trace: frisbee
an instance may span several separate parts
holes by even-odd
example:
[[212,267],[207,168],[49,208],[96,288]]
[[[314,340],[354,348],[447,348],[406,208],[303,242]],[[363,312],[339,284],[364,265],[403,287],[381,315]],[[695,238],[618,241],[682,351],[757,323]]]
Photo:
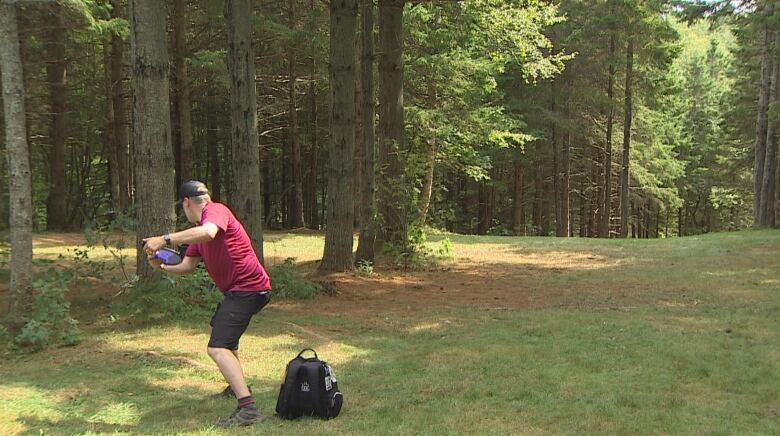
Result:
[[156,252],[154,257],[162,262],[167,265],[176,265],[182,263],[182,257],[178,251],[168,248],[162,248]]

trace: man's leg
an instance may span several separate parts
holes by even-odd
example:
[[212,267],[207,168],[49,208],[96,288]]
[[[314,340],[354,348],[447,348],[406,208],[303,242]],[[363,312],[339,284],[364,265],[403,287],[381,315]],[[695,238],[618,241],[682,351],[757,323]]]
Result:
[[237,350],[231,350],[224,348],[207,347],[208,354],[215,362],[228,383],[231,387],[237,398],[243,398],[251,395],[245,381],[244,374],[238,358],[238,354]]

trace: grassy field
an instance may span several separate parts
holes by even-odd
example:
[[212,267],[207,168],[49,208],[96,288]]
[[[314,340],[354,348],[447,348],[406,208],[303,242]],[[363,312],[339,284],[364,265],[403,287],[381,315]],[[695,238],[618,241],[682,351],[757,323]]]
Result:
[[[176,322],[164,319],[151,325],[109,320],[109,305],[115,286],[111,282],[79,295],[74,309],[86,336],[80,345],[25,355],[5,354],[0,364],[0,434],[89,434],[112,433],[149,434],[391,434],[780,434],[780,231],[752,231],[665,240],[610,240],[452,236],[456,258],[428,272],[409,273],[378,271],[367,278],[344,274],[326,278],[335,281],[341,293],[298,302],[275,301],[255,319],[240,345],[246,371],[262,410],[272,415],[284,365],[303,347],[312,347],[333,366],[346,399],[342,415],[331,422],[312,419],[285,422],[273,417],[252,428],[222,431],[212,424],[233,410],[234,402],[207,398],[225,385],[204,352],[208,336],[208,318]],[[267,238],[265,252],[274,263],[295,256],[310,272],[322,248],[321,235],[276,235]],[[49,235],[38,238],[37,257],[55,256],[64,247],[77,247],[80,241],[74,236]],[[443,237],[431,237],[432,248]]]

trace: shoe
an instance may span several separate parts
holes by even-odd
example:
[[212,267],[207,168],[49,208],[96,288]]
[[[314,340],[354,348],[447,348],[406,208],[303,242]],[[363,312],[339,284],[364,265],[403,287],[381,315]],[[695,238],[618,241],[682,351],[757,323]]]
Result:
[[[227,399],[225,398],[234,399],[236,398],[235,394],[230,385],[228,385],[224,390],[216,394],[210,395],[214,399]],[[248,386],[249,391],[251,396],[252,390],[251,386]]]
[[257,408],[239,407],[228,418],[222,419],[217,422],[217,426],[223,428],[242,426],[247,426],[264,421],[264,418],[262,414]]

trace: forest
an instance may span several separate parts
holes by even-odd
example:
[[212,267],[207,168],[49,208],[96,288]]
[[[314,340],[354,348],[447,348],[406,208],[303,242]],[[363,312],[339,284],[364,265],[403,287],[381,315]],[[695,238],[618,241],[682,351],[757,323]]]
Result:
[[[262,434],[780,434],[780,233],[777,220],[780,209],[780,0],[0,0],[0,434],[230,434],[214,428],[248,424]],[[343,402],[338,418],[285,420],[274,405],[300,395],[281,395],[280,384],[298,387],[287,364],[314,351]],[[239,402],[231,416],[225,398]]]

